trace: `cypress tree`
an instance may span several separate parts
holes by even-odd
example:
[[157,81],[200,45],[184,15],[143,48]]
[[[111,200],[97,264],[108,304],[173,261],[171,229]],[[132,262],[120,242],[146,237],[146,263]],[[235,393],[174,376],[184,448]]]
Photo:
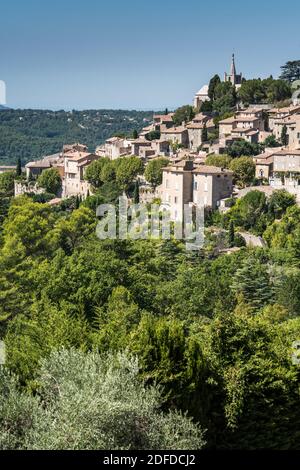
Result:
[[133,195],[133,199],[135,204],[138,204],[140,200],[139,195],[139,183],[137,180],[135,183]]
[[17,162],[16,171],[16,175],[17,177],[21,176],[22,172],[21,159],[22,158],[18,157]]
[[287,127],[288,126],[284,125],[281,132],[281,142],[283,146],[287,146],[288,144],[288,138]]
[[206,142],[208,139],[208,134],[206,124],[204,123],[201,135],[201,138],[202,142]]
[[235,236],[234,223],[232,219],[230,222],[229,228],[228,239],[229,246],[232,247],[234,246],[234,240]]

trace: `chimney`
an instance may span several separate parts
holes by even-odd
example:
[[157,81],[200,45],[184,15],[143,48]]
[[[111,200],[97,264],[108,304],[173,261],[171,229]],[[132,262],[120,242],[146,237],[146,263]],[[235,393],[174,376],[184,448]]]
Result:
[[184,170],[192,171],[194,168],[193,160],[185,160]]

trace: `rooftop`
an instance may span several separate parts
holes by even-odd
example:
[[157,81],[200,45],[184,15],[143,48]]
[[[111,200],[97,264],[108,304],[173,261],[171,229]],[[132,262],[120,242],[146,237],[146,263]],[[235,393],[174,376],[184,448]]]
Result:
[[38,160],[30,162],[29,162],[24,166],[27,168],[49,168],[51,167],[51,163],[48,161],[44,159],[40,160]]
[[167,128],[163,129],[162,128],[161,133],[167,133],[172,134],[181,133],[185,131],[187,129],[183,126],[177,126],[179,127]]
[[213,166],[205,165],[200,164],[193,172],[195,173],[204,174],[232,174],[234,173],[230,170],[223,168]]
[[65,157],[66,157],[75,161],[77,161],[88,157],[93,155],[92,153],[88,152],[70,151],[66,153],[65,152]]

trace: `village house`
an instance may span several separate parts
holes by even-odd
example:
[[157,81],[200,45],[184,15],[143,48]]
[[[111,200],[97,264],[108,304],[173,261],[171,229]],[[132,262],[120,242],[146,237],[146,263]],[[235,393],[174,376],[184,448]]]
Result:
[[156,126],[153,124],[150,125],[145,127],[144,127],[140,133],[139,134],[139,138],[143,139],[147,139],[146,138],[149,133],[154,131],[157,130],[157,126]]
[[264,131],[264,123],[262,117],[259,116],[243,115],[238,112],[234,116],[224,119],[219,122],[219,132],[220,138],[228,137],[240,133],[248,140],[247,136],[247,132],[252,131]]
[[63,153],[64,163],[64,170],[63,187],[62,196],[67,197],[79,195],[86,197],[90,189],[90,185],[84,178],[85,173],[86,169],[91,162],[98,159],[100,157],[94,154],[87,151],[85,147],[85,151],[77,150],[75,146],[73,150],[69,150]]
[[58,172],[59,172],[61,177],[65,176],[64,175],[64,164],[63,155],[61,152],[52,155],[46,156],[39,160],[29,162],[25,165],[26,179],[36,179],[44,170],[52,168],[57,168]]
[[288,116],[281,119],[278,119],[274,121],[273,133],[276,139],[280,141],[282,133],[283,127],[286,126],[287,132],[287,137],[288,139],[287,146],[292,149],[300,149],[300,108],[299,110],[299,114],[293,114]]
[[204,165],[200,165],[193,170],[193,202],[202,206],[214,209],[218,207],[221,200],[232,195],[233,183],[232,184],[233,173],[232,171],[222,168]]
[[193,168],[193,162],[189,160],[184,160],[173,164],[164,168],[163,173],[162,185],[157,189],[163,205],[169,209],[171,220],[183,220],[184,209],[184,205],[192,202],[193,184],[193,176],[192,172]]
[[169,209],[171,220],[183,220],[184,208],[184,204],[194,204],[215,209],[219,206],[221,199],[232,196],[232,179],[233,173],[228,170],[211,166],[201,165],[196,166],[192,160],[182,160],[164,168],[162,184],[157,190],[157,194],[161,199],[163,205]]
[[264,153],[257,155],[253,158],[256,168],[255,173],[255,177],[258,179],[265,180],[269,181],[270,176],[271,177],[273,170],[273,152],[264,152]]
[[112,160],[119,158],[122,156],[127,155],[131,153],[131,140],[119,137],[113,137],[106,140],[104,145],[97,147],[95,153],[99,156],[103,157],[107,157]]
[[179,144],[183,146],[184,147],[188,147],[189,141],[188,131],[186,127],[182,125],[182,126],[175,127],[171,128],[162,127],[161,130],[161,139],[171,142],[173,144]]
[[275,189],[284,189],[296,196],[298,202],[300,202],[300,150],[295,150],[283,149],[285,150],[274,151],[273,158],[273,170],[270,179],[270,185]]
[[193,120],[186,125],[186,129],[188,130],[189,145],[191,149],[196,150],[203,144],[202,136],[204,127],[206,126],[207,132],[215,130],[215,126],[213,120],[209,116],[199,113]]
[[140,153],[142,148],[147,148],[152,150],[154,149],[151,149],[151,141],[145,140],[147,139],[137,138],[139,139],[132,140],[131,143],[131,152],[130,150],[131,155],[141,156],[140,155]]
[[235,140],[243,139],[251,143],[258,143],[259,139],[259,130],[253,129],[241,129],[237,127],[237,128],[232,130],[231,135],[232,139]]
[[167,113],[169,114],[160,115],[162,114],[157,114],[153,116],[153,119],[155,130],[160,130],[161,125],[162,126],[164,126],[167,128],[173,127],[174,125],[173,119],[174,113]]
[[268,126],[269,130],[273,130],[275,124],[277,120],[282,120],[280,119],[286,118],[295,114],[299,114],[300,112],[300,105],[290,105],[290,106],[279,108],[271,108],[268,112]]
[[157,139],[151,141],[151,146],[153,150],[154,148],[155,154],[155,155],[160,156],[169,156],[170,152],[170,142],[164,139]]

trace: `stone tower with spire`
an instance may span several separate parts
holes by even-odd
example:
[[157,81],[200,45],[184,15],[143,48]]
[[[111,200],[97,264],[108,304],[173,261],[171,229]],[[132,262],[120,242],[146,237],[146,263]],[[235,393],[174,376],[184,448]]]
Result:
[[239,88],[241,86],[242,82],[242,73],[238,74],[236,73],[235,60],[234,54],[232,54],[232,58],[230,70],[230,72],[228,75],[225,71],[224,78],[224,82],[229,81],[237,88]]

